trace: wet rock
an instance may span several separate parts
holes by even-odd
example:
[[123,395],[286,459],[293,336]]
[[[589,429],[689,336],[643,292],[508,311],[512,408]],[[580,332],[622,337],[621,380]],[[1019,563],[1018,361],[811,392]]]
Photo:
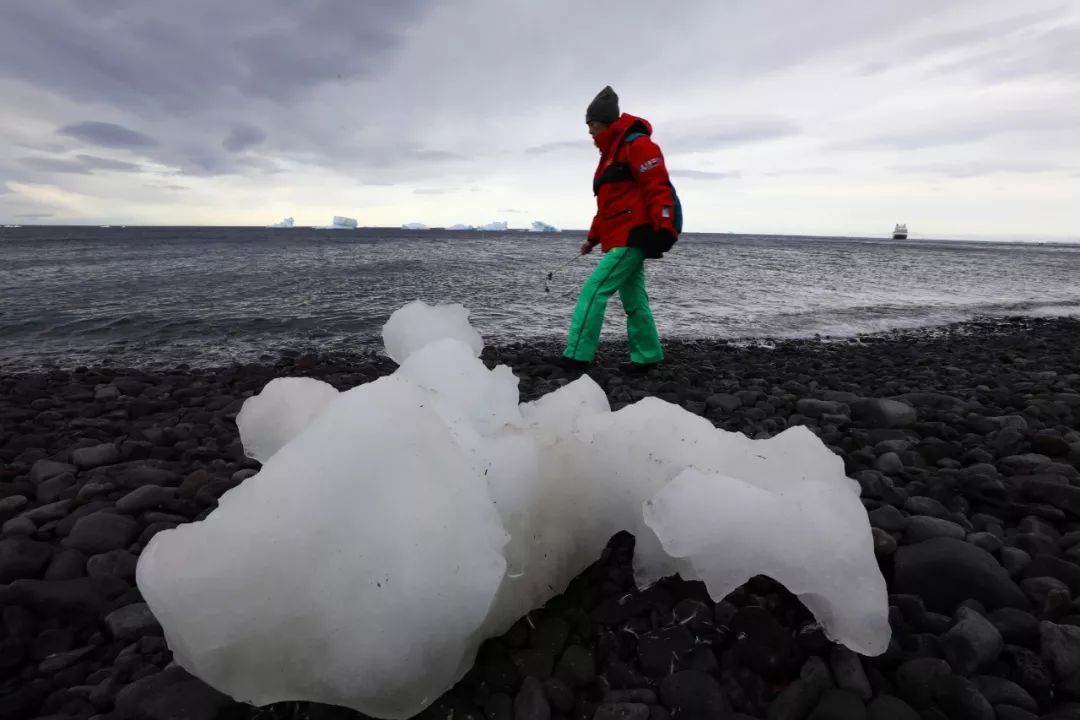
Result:
[[567,683],[570,687],[576,689],[590,684],[596,676],[595,667],[595,661],[591,652],[587,649],[578,645],[570,645],[562,655],[555,669],[555,676]]
[[130,580],[134,578],[136,568],[138,560],[136,556],[126,550],[116,550],[90,557],[86,562],[86,569],[89,576],[96,579],[111,578],[117,578],[125,580]]
[[888,695],[880,695],[869,704],[867,711],[867,720],[921,720],[919,714],[906,703],[898,698]]
[[1055,578],[1066,584],[1073,596],[1080,596],[1080,567],[1075,563],[1049,555],[1039,555],[1032,560],[1031,564],[1026,567],[1023,573],[1025,578],[1038,577],[1050,577]]
[[74,647],[75,639],[74,632],[68,628],[54,628],[42,631],[34,641],[31,650],[31,656],[36,660],[43,660],[51,655],[69,651]]
[[1013,608],[1001,608],[991,613],[988,618],[1000,632],[1005,642],[1012,645],[1033,646],[1038,640],[1039,633],[1038,628],[1038,619],[1029,612]]
[[121,460],[120,453],[115,443],[105,443],[91,447],[79,448],[72,451],[72,462],[79,468],[84,470],[117,463]]
[[831,401],[819,400],[812,398],[802,398],[797,401],[796,406],[797,412],[811,418],[820,418],[825,415],[833,415],[846,416],[850,413],[848,406],[842,403]]
[[896,551],[898,547],[898,543],[894,537],[885,531],[878,528],[873,528],[872,533],[873,537],[875,554],[880,557],[893,555]]
[[1007,645],[1003,654],[1009,667],[1009,679],[1023,687],[1036,701],[1042,707],[1046,706],[1051,702],[1052,695],[1053,681],[1050,670],[1037,653],[1019,646]]
[[177,496],[176,488],[168,488],[155,485],[144,485],[133,490],[129,493],[116,501],[115,508],[122,513],[135,514],[151,509],[164,507]]
[[733,412],[742,406],[742,401],[736,396],[724,393],[718,393],[708,397],[706,401],[707,408],[711,410],[720,410],[725,413],[729,413]]
[[1004,641],[1000,632],[990,621],[976,611],[962,606],[957,612],[958,623],[942,637],[942,649],[945,657],[955,673],[965,676],[970,676],[997,660],[1004,648]]
[[762,676],[783,678],[793,673],[801,659],[801,653],[791,634],[765,609],[757,606],[749,606],[741,609],[733,619],[731,628],[736,638],[736,649],[742,662]]
[[810,720],[864,720],[867,716],[867,711],[863,703],[855,694],[842,690],[832,690],[825,693],[822,699],[809,717]]
[[515,720],[551,720],[551,709],[546,697],[540,680],[534,677],[528,677],[522,684],[514,700],[514,714]]
[[638,703],[609,703],[600,706],[595,712],[593,716],[593,720],[650,720],[650,706]]
[[952,669],[946,661],[938,658],[919,658],[906,662],[898,668],[895,678],[897,689],[901,697],[917,709],[923,709],[928,707],[934,702],[934,684],[937,678],[952,675]]
[[1068,611],[1071,599],[1071,595],[1067,586],[1061,581],[1055,578],[1045,577],[1032,577],[1021,581],[1020,586],[1037,610],[1045,617],[1058,617]]
[[121,608],[110,613],[105,619],[105,624],[114,637],[121,640],[135,640],[145,636],[162,634],[162,629],[146,603],[136,603]]
[[53,554],[53,548],[48,544],[22,538],[8,538],[0,541],[0,584],[4,584],[20,579],[26,578],[33,579],[40,578],[48,566]]
[[[180,484],[181,478],[179,474],[169,470],[147,465],[138,465],[125,470],[120,477],[120,482],[124,487],[133,489],[146,485],[152,485],[164,487],[175,487]],[[210,477],[200,470],[195,472],[206,476],[207,482]]]
[[694,648],[694,638],[684,627],[676,626],[644,634],[638,639],[637,648],[638,658],[642,669],[648,676],[657,678],[666,676],[671,672],[672,666],[681,663]]
[[96,583],[88,577],[69,580],[54,581],[38,580],[17,580],[9,585],[14,602],[39,612],[56,616],[97,617],[102,614],[108,599]]
[[905,529],[907,525],[908,519],[900,510],[890,505],[885,505],[868,513],[870,523],[873,528],[878,528],[887,532],[899,532]]
[[1021,485],[1021,490],[1026,496],[1039,501],[1047,503],[1068,513],[1074,517],[1080,517],[1080,487],[1076,487],[1063,483],[1034,479],[1025,479]]
[[1011,578],[1017,578],[1027,569],[1032,561],[1031,556],[1026,552],[1017,548],[1011,547],[1003,547],[1000,552],[1001,558],[1001,564]]
[[913,515],[937,518],[948,519],[951,514],[948,508],[939,501],[929,497],[921,496],[915,496],[909,498],[904,504],[904,509]]
[[853,694],[863,702],[867,702],[872,698],[873,692],[859,656],[849,649],[838,644],[833,649],[830,655],[830,663],[833,677],[838,687]]
[[1039,624],[1040,645],[1042,658],[1053,672],[1056,679],[1060,682],[1068,681],[1080,672],[1080,627],[1069,625],[1061,625],[1044,621]]
[[995,714],[992,706],[981,694],[971,681],[958,675],[946,675],[935,679],[933,689],[934,702],[944,713],[945,717],[951,720],[995,720]]
[[551,677],[544,680],[542,683],[543,690],[549,704],[555,711],[565,713],[572,711],[575,700],[573,690],[565,683],[557,678]]
[[955,607],[968,598],[975,598],[992,610],[1004,606],[1026,607],[1027,601],[1020,589],[990,554],[963,541],[950,538],[936,538],[914,545],[900,547],[895,556],[894,585],[897,592],[920,595],[930,609],[951,613]]
[[2,525],[2,537],[7,538],[28,538],[34,535],[37,530],[37,526],[29,519],[24,516],[9,520]]
[[708,720],[722,716],[731,710],[718,682],[711,676],[703,672],[690,670],[674,673],[663,680],[659,689],[660,698],[675,716],[692,720]]
[[998,705],[1002,704],[1015,706],[1033,712],[1037,712],[1038,705],[1028,692],[1017,684],[1005,678],[984,675],[973,678],[973,682],[983,696],[993,705]]
[[895,475],[900,473],[904,468],[904,464],[899,455],[894,452],[889,452],[878,457],[874,464],[874,469],[889,475]]
[[70,499],[64,499],[26,511],[20,517],[31,521],[34,523],[46,523],[64,518],[68,513],[71,507],[72,503]]
[[909,544],[915,544],[936,538],[944,538],[963,539],[967,534],[964,528],[950,521],[940,518],[925,516],[914,516],[909,519],[905,534],[905,541]]
[[978,532],[970,534],[967,538],[968,542],[992,554],[999,552],[1003,546],[1003,541],[996,536],[988,532]]
[[216,720],[222,712],[237,705],[229,697],[215,690],[178,667],[174,667],[141,679],[125,687],[117,694],[115,702],[115,716],[119,720]]
[[46,459],[42,459],[35,462],[30,471],[29,476],[30,480],[36,485],[55,477],[67,474],[74,474],[77,469],[75,466]]
[[103,511],[98,511],[81,518],[75,524],[69,536],[64,540],[64,545],[90,554],[98,554],[125,547],[134,540],[138,533],[138,525],[135,520],[125,516]]
[[895,400],[880,398],[866,398],[850,403],[851,418],[864,426],[875,428],[901,428],[911,426],[917,419],[917,411],[909,405]]
[[998,704],[994,706],[996,720],[1040,720],[1039,716],[1033,712],[1015,706]]

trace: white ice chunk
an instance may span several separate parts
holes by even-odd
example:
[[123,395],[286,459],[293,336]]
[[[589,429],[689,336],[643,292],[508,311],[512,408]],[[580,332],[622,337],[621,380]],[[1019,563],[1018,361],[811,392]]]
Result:
[[645,503],[645,521],[659,538],[668,556],[679,560],[678,569],[683,579],[704,581],[713,599],[719,600],[757,574],[769,575],[798,596],[819,621],[830,638],[862,654],[875,657],[887,648],[890,632],[887,615],[881,609],[887,606],[887,589],[873,556],[873,541],[858,494],[839,483],[816,483],[803,478],[777,493],[745,480],[688,468]]
[[482,480],[462,455],[440,415],[427,404],[428,394],[400,378],[385,378],[344,393],[300,435],[270,458],[258,475],[221,497],[219,508],[206,519],[157,536],[140,556],[137,581],[181,666],[234,698],[260,705],[285,700],[310,700],[353,707],[378,717],[405,718],[417,713],[459,679],[481,639],[477,636],[505,573],[501,549],[508,539]]
[[139,559],[137,581],[181,665],[221,691],[256,704],[292,699],[347,705],[371,717],[409,718],[451,687],[470,667],[480,641],[504,632],[518,618],[558,593],[599,554],[612,534],[626,529],[636,535],[635,576],[640,587],[674,573],[703,580],[714,598],[720,598],[756,574],[769,574],[800,596],[831,637],[868,656],[882,653],[890,640],[886,586],[876,564],[868,518],[840,459],[803,427],[763,441],[724,431],[675,405],[650,397],[613,413],[602,389],[587,375],[531,403],[519,404],[517,380],[505,366],[489,371],[477,357],[484,346],[461,305],[432,307],[418,301],[395,312],[383,330],[387,351],[400,365],[394,375],[340,394],[325,384],[296,378],[275,380],[245,404],[238,421],[246,449],[265,463],[260,474],[225,495],[207,520],[157,534]]
[[384,345],[388,356],[400,365],[415,351],[437,340],[450,337],[459,340],[474,350],[474,356],[478,357],[483,349],[483,341],[480,335],[468,322],[469,311],[459,304],[432,306],[417,300],[395,311],[390,317],[383,330]]
[[245,453],[250,457],[264,463],[282,447],[296,436],[339,395],[339,391],[327,383],[313,378],[297,377],[275,378],[269,382],[259,394],[245,401],[236,419]]

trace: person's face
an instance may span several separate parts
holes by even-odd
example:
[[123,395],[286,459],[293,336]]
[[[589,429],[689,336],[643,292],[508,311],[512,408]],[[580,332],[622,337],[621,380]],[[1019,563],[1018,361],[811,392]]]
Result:
[[599,121],[594,120],[588,122],[587,125],[589,134],[595,138],[596,135],[606,129],[610,125]]

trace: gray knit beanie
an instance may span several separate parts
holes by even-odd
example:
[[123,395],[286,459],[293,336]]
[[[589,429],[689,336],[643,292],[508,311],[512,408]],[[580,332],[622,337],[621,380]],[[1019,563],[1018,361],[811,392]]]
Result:
[[620,117],[620,112],[618,102],[618,96],[610,86],[606,86],[592,101],[589,105],[586,114],[586,122],[597,121],[607,124],[611,124]]

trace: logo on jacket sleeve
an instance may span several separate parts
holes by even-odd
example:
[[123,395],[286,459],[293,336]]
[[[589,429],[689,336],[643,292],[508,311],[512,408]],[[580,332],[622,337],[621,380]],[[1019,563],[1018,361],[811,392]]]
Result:
[[643,173],[656,167],[661,163],[661,157],[655,157],[639,165],[639,173]]

